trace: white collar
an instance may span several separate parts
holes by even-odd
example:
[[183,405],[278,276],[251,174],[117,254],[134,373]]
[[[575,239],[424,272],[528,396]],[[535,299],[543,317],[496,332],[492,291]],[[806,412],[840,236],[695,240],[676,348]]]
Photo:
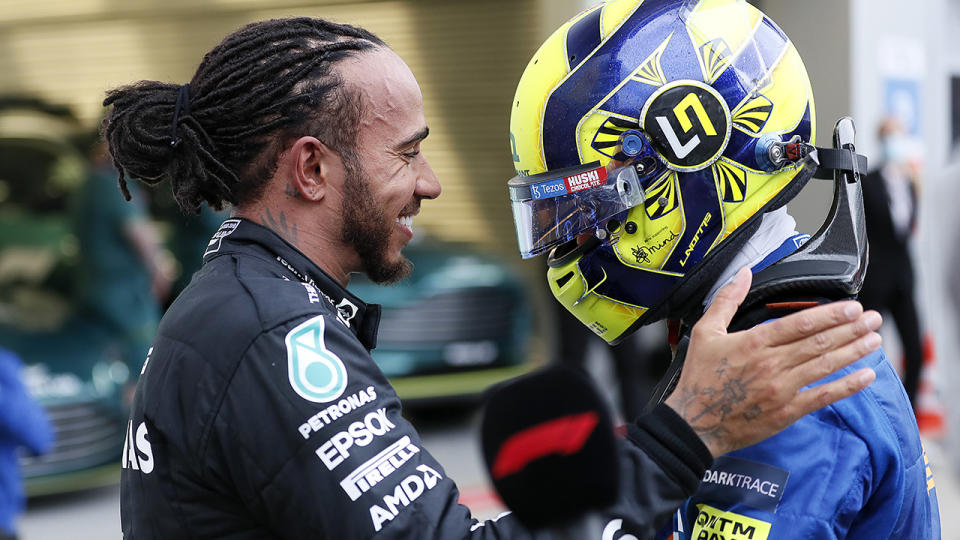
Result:
[[713,300],[721,288],[732,280],[741,267],[753,267],[778,248],[788,239],[797,234],[795,219],[787,213],[786,206],[764,214],[759,228],[749,240],[744,244],[719,277],[704,299],[703,306],[707,307]]

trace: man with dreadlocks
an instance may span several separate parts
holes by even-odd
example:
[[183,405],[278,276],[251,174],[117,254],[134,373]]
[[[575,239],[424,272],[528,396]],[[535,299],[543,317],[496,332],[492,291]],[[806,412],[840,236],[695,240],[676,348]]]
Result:
[[[400,250],[412,237],[411,223],[423,200],[438,197],[441,186],[419,148],[428,133],[419,88],[407,65],[379,39],[363,29],[300,17],[255,23],[238,30],[207,54],[190,83],[181,86],[145,81],[108,92],[106,134],[125,195],[128,175],[153,185],[168,178],[180,207],[195,213],[201,204],[233,210],[207,247],[202,268],[164,316],[141,372],[122,454],[121,523],[126,539],[235,538],[532,538],[512,516],[480,524],[458,502],[458,490],[401,415],[398,397],[368,354],[375,345],[379,306],[366,304],[345,290],[351,272],[364,272],[377,282],[397,281],[412,269]],[[733,365],[765,363],[757,389],[724,405],[732,416],[722,427],[702,417],[695,430],[666,405],[637,421],[622,446],[625,473],[633,480],[613,514],[651,527],[693,492],[713,455],[765,438],[807,412],[863,389],[873,374],[845,378],[814,392],[774,392],[762,382],[781,373],[781,362],[817,359],[797,382],[799,386],[860,357],[855,338],[870,336],[858,304],[851,302],[807,311],[747,333],[726,336],[725,327],[747,287],[743,280],[725,290],[704,317],[702,337],[695,340],[682,383],[708,386],[724,382],[710,367],[712,354],[725,354]]]

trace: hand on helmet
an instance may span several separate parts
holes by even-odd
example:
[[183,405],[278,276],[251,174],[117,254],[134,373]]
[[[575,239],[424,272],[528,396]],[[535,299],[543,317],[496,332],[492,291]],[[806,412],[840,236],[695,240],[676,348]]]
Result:
[[868,386],[876,376],[872,369],[862,369],[836,380],[801,391],[803,387],[830,375],[877,349],[882,341],[875,331],[881,324],[880,315],[874,311],[863,312],[862,306],[856,301],[837,302],[804,310],[741,332],[727,333],[727,327],[750,288],[751,272],[743,268],[732,283],[722,289],[705,314],[694,327],[682,374],[675,390],[666,402],[690,424],[715,456],[756,443],[777,433],[805,415],[853,394]]

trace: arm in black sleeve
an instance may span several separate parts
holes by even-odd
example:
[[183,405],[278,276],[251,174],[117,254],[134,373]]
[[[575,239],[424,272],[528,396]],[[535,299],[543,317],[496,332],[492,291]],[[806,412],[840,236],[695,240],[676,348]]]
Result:
[[686,421],[667,405],[661,403],[650,414],[642,416],[633,424],[627,427],[627,438],[653,459],[686,493],[691,494],[696,490],[705,471],[713,463],[713,458],[709,450]]
[[672,408],[661,404],[648,414],[642,416],[627,426],[624,456],[624,478],[632,479],[622,485],[621,501],[612,512],[615,516],[624,518],[622,528],[639,539],[652,538],[684,501],[696,491],[706,470],[713,463],[712,455],[690,426]]
[[[219,412],[210,448],[226,466],[232,484],[238,487],[250,514],[281,538],[425,538],[529,539],[598,538],[602,529],[590,534],[571,533],[583,523],[564,531],[531,533],[511,515],[482,523],[472,518],[468,509],[458,503],[458,488],[422,444],[416,430],[402,417],[399,400],[368,354],[333,317],[320,322],[311,318],[317,326],[317,353],[328,361],[335,357],[344,364],[347,380],[341,395],[325,403],[314,403],[297,394],[288,367],[291,328],[304,328],[302,318],[261,336],[254,344],[235,375]],[[621,443],[625,479],[620,501],[614,509],[591,517],[605,527],[617,524],[624,533],[646,539],[695,489],[711,457],[690,427],[669,408],[664,407],[640,419]]]
[[[690,426],[669,406],[661,405],[628,426],[626,436],[620,442],[621,475],[623,479],[620,496],[615,506],[607,510],[591,514],[575,522],[533,535],[538,540],[596,539],[652,539],[665,526],[672,515],[698,488],[705,471],[714,462],[710,452]],[[491,535],[476,538],[514,538],[506,528],[517,525],[512,516],[508,516],[477,530],[475,534],[489,527]]]

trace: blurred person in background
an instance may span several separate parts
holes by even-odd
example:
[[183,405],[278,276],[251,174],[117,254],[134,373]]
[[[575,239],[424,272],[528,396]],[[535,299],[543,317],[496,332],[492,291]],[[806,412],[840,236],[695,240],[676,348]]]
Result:
[[557,331],[557,344],[554,351],[554,363],[586,370],[593,344],[599,346],[604,356],[609,355],[613,367],[612,374],[616,388],[616,395],[622,420],[631,421],[641,414],[659,380],[663,377],[672,357],[662,325],[645,327],[617,345],[608,345],[575,318],[560,304],[554,303],[552,307]]
[[170,215],[167,222],[171,228],[168,244],[171,253],[177,262],[178,270],[169,295],[163,307],[168,307],[187,286],[197,271],[201,268],[203,260],[202,255],[210,239],[223,221],[229,218],[229,213],[222,211],[218,212],[204,206],[197,215],[186,215],[176,212],[180,215]]
[[[866,169],[866,159],[853,153],[855,127],[848,117],[836,124],[833,147],[814,147],[815,108],[811,85],[797,49],[775,23],[746,1],[724,0],[646,2],[619,0],[587,9],[553,32],[527,65],[512,103],[510,130],[516,176],[508,182],[521,253],[524,258],[547,254],[547,280],[555,298],[586,326],[609,343],[618,343],[641,326],[664,319],[682,322],[675,358],[654,397],[677,410],[729,420],[742,416],[727,409],[726,399],[740,394],[761,371],[730,367],[725,357],[711,367],[718,385],[682,388],[693,367],[685,361],[704,332],[704,312],[718,301],[717,291],[737,276],[753,275],[751,291],[726,330],[760,329],[810,305],[828,305],[856,297],[868,262],[859,171]],[[685,502],[658,538],[861,539],[891,538],[940,539],[939,509],[931,471],[904,388],[882,349],[859,347],[860,359],[840,372],[870,369],[878,376],[867,390],[805,416],[777,435],[715,458],[696,493]],[[824,226],[813,238],[798,232],[786,206],[814,176],[834,180],[834,200]],[[868,311],[864,323],[873,331],[882,325],[879,313]],[[824,373],[817,385],[836,379]],[[787,373],[779,383],[797,382]],[[694,403],[706,397],[711,405]]]
[[[352,272],[364,272],[378,284],[399,280],[413,269],[401,251],[413,236],[412,222],[422,202],[439,196],[441,186],[420,148],[428,133],[419,86],[407,65],[383,41],[366,30],[311,17],[255,22],[235,31],[205,55],[188,85],[143,81],[109,91],[105,104],[111,107],[105,130],[123,193],[129,198],[129,176],[155,185],[167,179],[182,210],[195,213],[202,204],[233,211],[204,250],[204,266],[165,313],[137,385],[121,465],[121,523],[127,540],[155,538],[533,538],[512,515],[480,523],[458,501],[458,490],[401,413],[400,399],[368,353],[376,344],[379,306],[366,304],[345,289]],[[800,385],[857,359],[839,332],[865,345],[871,336],[857,302],[821,307],[745,333],[727,335],[723,329],[746,290],[746,279],[725,290],[705,319],[714,325],[695,341],[703,349],[690,355],[691,372],[679,387],[721,385],[727,378],[713,373],[712,363],[725,354],[735,366],[765,364],[757,383],[724,403],[731,418],[697,418],[698,432],[668,406],[634,421],[630,437],[621,441],[626,489],[615,512],[650,530],[658,517],[668,516],[697,484],[712,456],[770,435],[807,412],[862,390],[874,377],[867,369],[810,392],[796,392]],[[798,386],[770,393],[770,377],[790,367]],[[824,350],[810,346],[815,337],[830,350],[829,362],[814,362]]]
[[74,230],[79,242],[79,266],[75,292],[77,317],[105,332],[132,373],[137,373],[146,356],[161,314],[161,306],[170,293],[173,276],[173,266],[160,241],[159,234],[147,212],[147,202],[138,185],[130,188],[140,196],[133,204],[127,204],[116,188],[116,170],[112,167],[105,144],[98,136],[88,147],[90,167],[86,180],[74,195],[72,214]]
[[881,123],[878,134],[882,150],[880,166],[867,175],[863,183],[863,198],[867,235],[870,242],[870,263],[859,298],[865,308],[889,313],[893,317],[903,350],[903,384],[911,403],[915,407],[923,360],[922,337],[915,293],[916,285],[911,246],[918,219],[918,206],[920,186],[919,167],[912,154],[911,145],[900,120],[890,116]]
[[21,448],[38,455],[45,453],[53,447],[54,439],[54,431],[44,409],[32,398],[21,380],[22,365],[18,357],[9,351],[0,348],[0,540],[16,540],[16,521],[24,506],[24,496],[18,461],[18,456]]
[[171,285],[170,291],[162,305],[164,311],[187,286],[195,273],[202,265],[202,255],[210,239],[223,221],[229,218],[229,213],[225,211],[216,211],[206,206],[201,207],[198,214],[186,214],[181,211],[172,193],[166,190],[154,190],[150,192],[149,211],[151,218],[160,221],[168,228],[164,243],[172,258],[172,262],[176,267],[173,273],[175,277]]

